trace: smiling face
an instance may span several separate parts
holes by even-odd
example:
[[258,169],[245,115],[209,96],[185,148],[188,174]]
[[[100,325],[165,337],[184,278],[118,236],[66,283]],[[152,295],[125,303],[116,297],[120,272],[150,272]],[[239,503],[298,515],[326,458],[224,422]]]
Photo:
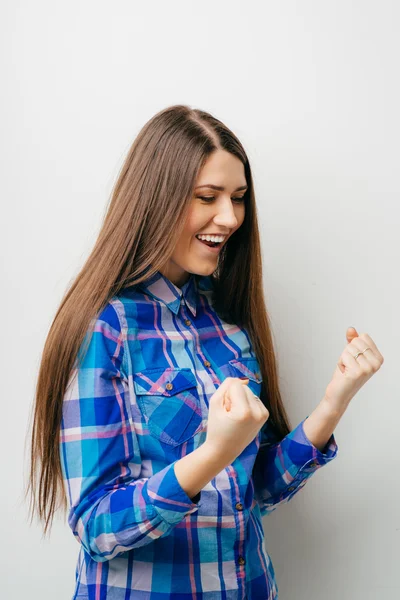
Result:
[[[217,267],[220,249],[231,235],[242,225],[245,215],[245,202],[244,197],[247,187],[243,163],[237,157],[226,151],[218,149],[211,154],[201,170],[195,185],[194,195],[192,199],[185,227],[170,259],[160,270],[162,274],[179,287],[183,286],[192,273],[202,275],[211,275]],[[196,238],[197,234],[217,234],[225,236],[218,248],[211,248]]]

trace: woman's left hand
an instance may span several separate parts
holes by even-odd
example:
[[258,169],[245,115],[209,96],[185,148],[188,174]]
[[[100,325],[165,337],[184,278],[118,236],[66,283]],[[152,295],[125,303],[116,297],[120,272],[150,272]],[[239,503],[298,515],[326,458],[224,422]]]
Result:
[[[330,408],[341,412],[346,409],[350,401],[358,391],[380,368],[384,361],[384,358],[369,335],[365,333],[359,335],[354,327],[348,327],[346,334],[348,344],[341,355],[336,367],[332,380],[327,387],[325,393],[324,400],[328,403]],[[357,359],[354,358],[357,353],[367,349],[364,353],[358,355]]]

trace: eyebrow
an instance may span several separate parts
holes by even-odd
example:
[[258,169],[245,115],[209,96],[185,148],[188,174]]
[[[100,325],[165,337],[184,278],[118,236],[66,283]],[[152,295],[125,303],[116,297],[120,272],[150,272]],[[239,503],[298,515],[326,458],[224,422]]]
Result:
[[[216,190],[220,191],[224,191],[226,189],[222,186],[219,186],[211,184],[203,184],[205,185],[197,186],[196,185],[196,189],[207,187]],[[247,190],[249,186],[245,185],[237,188],[234,192],[238,191]]]

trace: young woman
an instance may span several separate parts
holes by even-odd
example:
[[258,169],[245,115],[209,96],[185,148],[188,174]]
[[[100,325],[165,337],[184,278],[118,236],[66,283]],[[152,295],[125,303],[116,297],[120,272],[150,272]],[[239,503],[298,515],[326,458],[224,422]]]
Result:
[[347,345],[324,398],[311,415],[292,429],[282,402],[271,331],[263,294],[262,265],[254,190],[249,161],[239,140],[224,124],[206,112],[180,105],[160,111],[141,129],[122,167],[95,247],[61,303],[46,340],[37,384],[31,451],[31,507],[45,523],[44,532],[50,529],[58,499],[65,510],[69,504],[68,522],[80,546],[73,598],[100,600],[155,599],[273,599],[279,597],[274,570],[264,542],[262,517],[291,499],[319,469],[338,455],[333,431],[352,397],[384,360],[369,336],[348,329]]

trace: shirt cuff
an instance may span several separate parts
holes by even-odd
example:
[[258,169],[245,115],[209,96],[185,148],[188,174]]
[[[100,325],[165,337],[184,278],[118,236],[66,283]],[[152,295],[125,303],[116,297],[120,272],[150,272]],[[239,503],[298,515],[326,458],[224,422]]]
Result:
[[297,427],[287,435],[285,439],[288,443],[288,452],[293,463],[300,467],[300,471],[310,471],[315,470],[325,465],[336,457],[338,450],[338,446],[333,433],[322,451],[315,447],[304,432],[304,423],[307,417],[301,421]]
[[192,500],[182,488],[176,476],[174,467],[175,461],[149,478],[146,483],[143,489],[143,494],[146,500],[157,512],[164,521],[171,525],[179,523],[185,516],[198,510],[201,493],[200,491]]

